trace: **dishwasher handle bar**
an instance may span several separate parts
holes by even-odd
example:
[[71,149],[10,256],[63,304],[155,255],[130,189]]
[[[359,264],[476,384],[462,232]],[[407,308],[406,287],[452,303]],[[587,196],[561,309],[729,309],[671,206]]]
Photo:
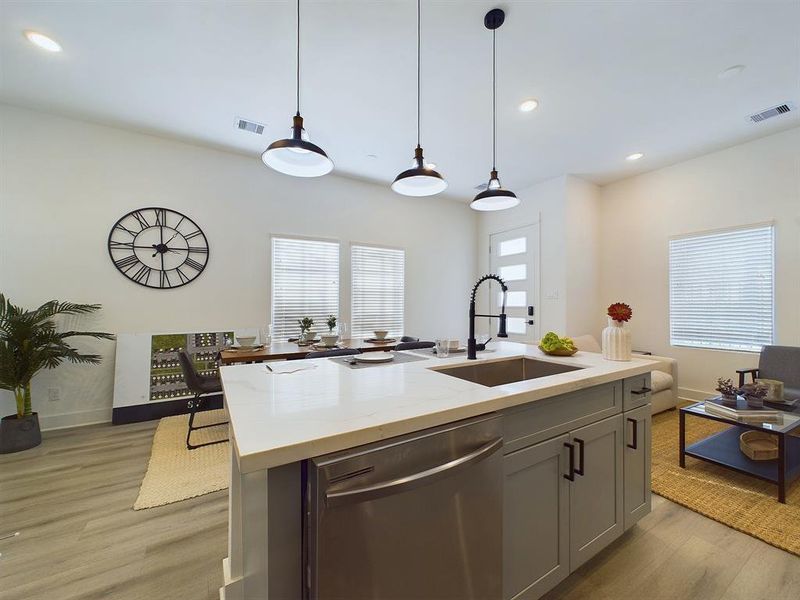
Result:
[[503,446],[503,438],[497,438],[469,453],[458,458],[411,475],[358,488],[339,492],[325,492],[325,498],[327,506],[334,506],[377,499],[386,496],[422,486],[450,476],[485,459]]

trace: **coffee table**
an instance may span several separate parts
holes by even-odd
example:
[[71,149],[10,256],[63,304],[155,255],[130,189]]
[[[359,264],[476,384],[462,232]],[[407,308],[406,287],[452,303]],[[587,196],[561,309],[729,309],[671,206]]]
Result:
[[[800,437],[791,434],[800,432],[800,406],[789,410],[765,404],[766,408],[774,408],[782,412],[774,422],[745,421],[706,413],[703,402],[699,402],[680,409],[680,466],[685,468],[685,457],[690,456],[776,484],[778,488],[778,500],[782,503],[786,503],[786,487],[800,475]],[[754,461],[741,452],[739,445],[739,436],[746,430],[756,430],[776,435],[778,444],[778,459],[769,461]],[[731,427],[686,446],[686,416],[693,416],[729,424]]]

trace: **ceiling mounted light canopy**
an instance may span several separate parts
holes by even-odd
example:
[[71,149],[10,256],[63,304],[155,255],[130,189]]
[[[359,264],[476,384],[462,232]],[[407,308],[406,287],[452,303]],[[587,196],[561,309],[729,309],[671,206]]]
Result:
[[426,164],[423,155],[423,150],[420,144],[420,83],[421,61],[421,11],[420,0],[417,0],[417,143],[411,168],[400,173],[395,179],[391,186],[392,190],[403,195],[420,197],[434,195],[443,191],[447,188],[447,183],[440,173],[436,171],[432,163]]
[[496,211],[511,208],[518,205],[520,201],[513,192],[502,187],[496,167],[496,30],[504,23],[505,15],[503,10],[497,8],[490,11],[485,15],[484,22],[485,27],[492,31],[492,112],[493,116],[492,127],[492,160],[493,164],[488,183],[486,188],[475,196],[470,205],[472,209],[480,211]]
[[303,124],[303,119],[300,113],[300,1],[297,0],[296,49],[296,113],[293,118],[292,137],[275,141],[262,153],[261,157],[264,164],[277,171],[289,175],[299,177],[316,177],[324,175],[332,171],[333,163],[322,148],[310,142]]

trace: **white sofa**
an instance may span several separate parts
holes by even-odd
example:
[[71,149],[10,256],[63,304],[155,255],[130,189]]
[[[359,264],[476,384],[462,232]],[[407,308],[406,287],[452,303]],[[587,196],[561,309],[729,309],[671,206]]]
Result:
[[[678,399],[677,361],[673,358],[650,355],[643,355],[644,359],[656,361],[658,364],[651,374],[651,406],[653,414],[676,408]],[[601,347],[593,336],[589,335],[573,336],[572,339],[579,350],[583,351],[601,353]]]

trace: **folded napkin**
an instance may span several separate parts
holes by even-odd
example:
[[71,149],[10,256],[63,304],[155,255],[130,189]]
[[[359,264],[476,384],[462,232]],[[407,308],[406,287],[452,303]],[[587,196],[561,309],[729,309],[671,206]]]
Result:
[[284,362],[273,362],[268,365],[265,365],[265,369],[267,373],[276,374],[289,374],[301,371],[317,368],[318,365],[313,363],[308,364],[303,364],[298,361],[286,361]]

